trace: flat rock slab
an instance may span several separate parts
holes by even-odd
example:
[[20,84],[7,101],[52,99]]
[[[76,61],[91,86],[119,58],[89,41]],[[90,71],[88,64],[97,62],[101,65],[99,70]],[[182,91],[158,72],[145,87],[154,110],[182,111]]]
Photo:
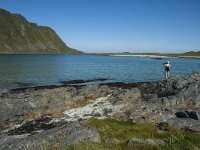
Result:
[[101,141],[100,135],[98,133],[96,128],[84,128],[82,123],[77,122],[73,122],[75,123],[67,123],[61,126],[46,130],[42,132],[36,133],[33,135],[24,134],[22,135],[11,135],[1,134],[0,137],[0,149],[3,150],[20,150],[24,149],[33,150],[37,150],[50,147],[56,145],[60,146],[61,147],[65,147],[76,142],[82,142],[86,141],[99,142]]
[[172,119],[168,119],[167,122],[169,124],[177,128],[182,129],[186,129],[192,132],[196,133],[200,133],[200,120],[196,120],[189,118],[170,118]]
[[138,138],[135,138],[128,140],[127,144],[128,142],[128,146],[141,145],[147,145],[145,144],[154,145],[164,145],[167,143],[165,141],[158,139],[144,139]]
[[45,130],[51,129],[59,126],[63,124],[59,123],[50,122],[52,121],[52,118],[48,117],[41,117],[43,118],[39,118],[39,119],[28,122],[27,122],[19,127],[9,131],[8,134],[9,135],[15,135],[30,134],[32,135],[33,134],[44,131]]

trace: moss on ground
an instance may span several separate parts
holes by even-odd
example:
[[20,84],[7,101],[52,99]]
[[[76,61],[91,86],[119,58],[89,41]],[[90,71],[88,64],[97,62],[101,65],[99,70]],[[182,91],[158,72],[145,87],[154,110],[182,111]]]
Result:
[[[47,147],[49,146],[42,147],[43,150],[199,150],[200,148],[200,134],[198,134],[192,133],[187,130],[179,130],[174,128],[170,126],[167,128],[168,132],[164,133],[159,133],[157,132],[158,130],[157,126],[149,124],[136,124],[129,121],[119,121],[112,119],[106,119],[102,120],[94,119],[90,119],[86,125],[86,127],[96,127],[101,137],[101,143],[95,143],[90,141],[80,142],[75,143],[69,146],[60,148],[58,145],[56,145],[52,147]],[[150,145],[148,144],[128,146],[127,141],[132,138],[151,139],[160,139],[166,142],[166,146],[158,145]],[[107,138],[115,138],[120,140],[120,143],[112,144],[105,143]]]
[[[119,121],[111,119],[97,120],[99,119],[90,119],[87,124],[86,127],[96,127],[101,137],[101,143],[96,143],[88,141],[87,141],[83,143],[76,143],[65,148],[63,149],[68,150],[122,150],[196,150],[200,149],[200,136],[199,134],[195,134],[185,130],[179,130],[172,127],[167,128],[168,132],[166,133],[161,133],[157,132],[158,130],[157,126],[148,124],[137,124],[133,123],[130,121]],[[132,138],[153,139],[159,139],[163,140],[167,143],[165,146],[153,145],[140,145],[128,146],[127,141]],[[110,144],[106,143],[106,138],[115,138],[120,140],[120,143],[116,144]],[[58,147],[53,147],[55,148],[51,148],[51,150],[62,150]]]

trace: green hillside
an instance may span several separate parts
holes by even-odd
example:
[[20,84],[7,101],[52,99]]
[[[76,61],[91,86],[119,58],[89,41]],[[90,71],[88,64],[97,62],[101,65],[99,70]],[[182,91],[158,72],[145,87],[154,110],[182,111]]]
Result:
[[200,51],[192,51],[184,53],[181,55],[186,56],[200,56]]
[[35,23],[31,23],[26,20],[22,15],[18,14],[12,14],[4,9],[0,9],[0,54],[13,54],[17,53],[28,54],[39,54],[64,53],[77,54],[81,53],[81,52],[71,48],[67,46],[66,45],[56,33],[54,30],[49,27],[43,26],[39,26]]

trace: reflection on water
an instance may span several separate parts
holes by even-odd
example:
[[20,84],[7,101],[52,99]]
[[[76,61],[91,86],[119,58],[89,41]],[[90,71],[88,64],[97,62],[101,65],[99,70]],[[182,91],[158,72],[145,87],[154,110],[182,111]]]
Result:
[[60,81],[74,80],[78,80],[83,79],[83,80],[104,78],[109,79],[107,82],[133,82],[155,80],[159,80],[164,79],[164,70],[162,65],[165,61],[169,60],[172,64],[172,68],[171,73],[174,75],[188,75],[195,71],[200,71],[200,59],[191,59],[171,58],[156,60],[148,58],[128,57],[117,57],[103,56],[81,55],[0,55],[0,88],[12,88],[32,86],[41,85],[56,84],[60,84]]

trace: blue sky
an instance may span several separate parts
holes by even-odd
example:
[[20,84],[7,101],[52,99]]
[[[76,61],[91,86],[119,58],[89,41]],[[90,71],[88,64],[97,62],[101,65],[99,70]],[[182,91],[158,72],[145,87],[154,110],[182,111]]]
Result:
[[125,51],[134,52],[163,52],[167,53],[176,52],[183,52],[193,50],[200,50],[200,0],[0,0],[0,7],[14,13],[19,13],[26,17],[31,22],[35,22],[40,25],[44,25],[52,27],[64,41],[68,46],[87,52],[121,52]]

